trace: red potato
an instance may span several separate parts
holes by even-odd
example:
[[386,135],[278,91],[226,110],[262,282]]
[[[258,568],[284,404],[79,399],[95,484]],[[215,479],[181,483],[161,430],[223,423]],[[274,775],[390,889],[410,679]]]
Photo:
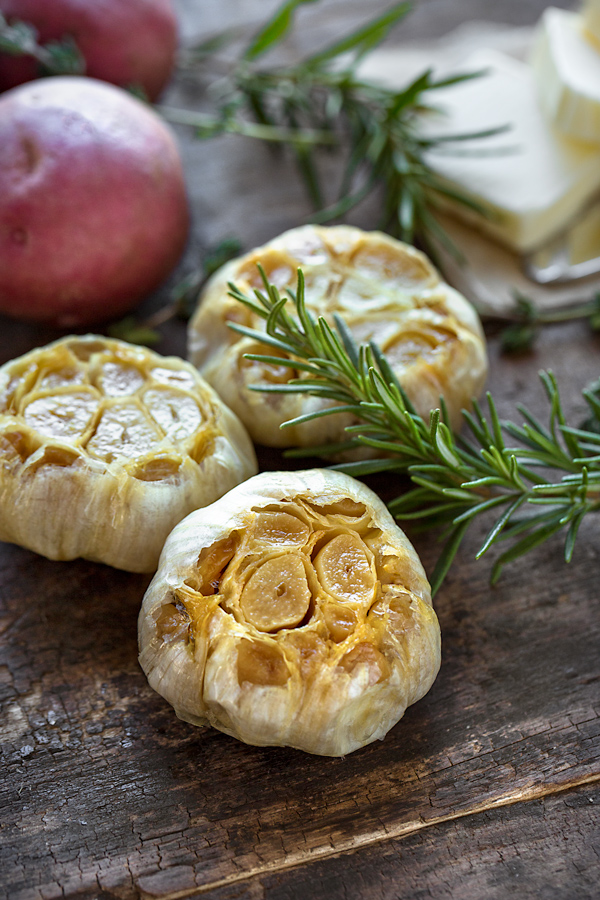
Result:
[[37,80],[0,95],[0,312],[21,319],[49,322],[66,329],[120,316],[163,281],[180,257],[187,237],[189,219],[183,173],[177,146],[169,128],[151,108],[114,86],[84,77],[60,77]]
[[[150,100],[156,99],[170,78],[174,64],[177,41],[177,23],[171,0],[0,0],[0,11],[8,20],[17,19],[30,23],[38,30],[40,43],[58,40],[68,35],[73,37],[85,59],[87,75],[124,87],[140,85]],[[37,73],[36,61],[21,57],[11,57],[0,54],[0,90],[10,88],[35,78]]]

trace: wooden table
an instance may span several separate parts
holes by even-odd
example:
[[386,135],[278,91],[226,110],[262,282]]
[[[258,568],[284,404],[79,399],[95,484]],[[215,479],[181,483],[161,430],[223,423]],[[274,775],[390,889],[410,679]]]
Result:
[[[0,681],[3,710],[0,725],[2,755],[0,896],[9,900],[114,900],[194,898],[264,900],[368,898],[541,898],[566,900],[598,897],[600,880],[598,809],[600,802],[600,650],[599,603],[600,522],[585,522],[571,566],[564,564],[558,538],[508,568],[497,587],[488,586],[493,553],[476,563],[474,553],[489,524],[481,521],[469,536],[436,601],[443,637],[443,665],[434,687],[383,740],[343,759],[315,758],[293,750],[251,748],[215,731],[201,731],[176,719],[170,707],[149,688],[137,662],[136,618],[148,578],[81,561],[56,564],[12,545],[0,545]],[[497,339],[490,339],[491,369],[489,383],[503,415],[517,418],[516,404],[523,401],[542,418],[547,413],[536,370],[550,366],[557,374],[572,421],[584,418],[580,389],[598,375],[599,337],[580,323],[546,329],[531,353],[515,358],[500,355]],[[246,246],[295,224],[300,199],[285,159],[274,165],[281,204],[265,204],[258,178],[254,194],[232,197],[238,178],[233,172],[212,193],[233,206]],[[205,172],[218,175],[222,145],[196,144],[181,134],[196,221],[192,251],[216,238],[225,220],[201,198]],[[53,331],[0,320],[0,362],[57,336]],[[184,354],[185,326],[170,322],[159,351]],[[429,572],[439,548],[430,536],[414,539]],[[257,149],[244,144],[245,165],[272,166]],[[275,452],[260,451],[262,468],[286,465]],[[203,12],[182,2],[188,30]],[[261,4],[254,0],[238,6],[255,15]],[[496,18],[511,7],[507,2],[493,5]],[[347,3],[349,17],[359,12],[361,3]],[[146,304],[149,309],[164,300],[164,291]],[[541,4],[529,4],[532,22]],[[422,7],[415,28],[424,28]],[[456,6],[468,14],[468,2]]]

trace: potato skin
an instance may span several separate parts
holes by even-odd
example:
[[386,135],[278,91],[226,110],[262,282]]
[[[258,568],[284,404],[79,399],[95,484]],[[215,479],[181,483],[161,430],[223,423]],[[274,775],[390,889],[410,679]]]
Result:
[[[0,0],[0,12],[9,20],[14,18],[28,22],[36,28],[42,43],[61,39],[68,35],[74,38],[86,61],[86,75],[107,81],[122,87],[137,85],[142,86],[150,100],[155,100],[168,82],[173,69],[177,42],[177,24],[171,0],[65,0]],[[6,90],[37,77],[36,61],[22,57],[16,58],[0,55],[0,90]]]
[[189,219],[182,166],[175,141],[168,127],[149,107],[116,87],[88,78],[62,77],[45,79],[23,85],[0,95],[0,311],[16,318],[48,322],[68,329],[121,315],[162,282],[178,260],[187,238]]

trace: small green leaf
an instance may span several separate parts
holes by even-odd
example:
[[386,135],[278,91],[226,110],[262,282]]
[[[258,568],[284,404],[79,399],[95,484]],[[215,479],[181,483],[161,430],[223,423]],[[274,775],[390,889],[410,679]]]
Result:
[[356,413],[358,407],[350,405],[341,405],[323,409],[302,415],[286,421],[280,425],[281,429],[297,426],[316,419],[346,412]]
[[292,26],[294,13],[299,6],[310,3],[317,2],[319,0],[286,0],[254,38],[248,47],[244,55],[244,59],[253,61],[286,36]]
[[[432,69],[427,69],[413,80],[405,89],[397,93],[390,107],[388,115],[393,119],[397,118],[406,107],[413,106],[421,93],[428,89],[431,85],[431,81]],[[405,157],[402,164],[399,168],[400,172],[405,162]]]
[[224,238],[214,246],[210,246],[206,251],[203,257],[202,264],[203,270],[206,276],[212,275],[228,261],[238,256],[242,250],[242,244],[240,240],[232,235]]
[[444,548],[437,561],[432,575],[430,580],[431,586],[432,598],[436,594],[447,574],[458,551],[468,528],[470,524],[470,520],[461,523],[454,528],[446,542]]
[[161,339],[160,333],[139,323],[133,316],[128,316],[110,325],[107,329],[107,333],[112,337],[135,344],[149,346],[149,347],[157,345]]
[[396,4],[383,14],[344,38],[336,42],[325,49],[307,58],[303,64],[314,67],[350,51],[356,51],[360,56],[383,41],[389,32],[411,9],[411,4],[407,2],[396,3]]
[[267,344],[283,351],[287,353],[288,346],[284,341],[260,331],[246,327],[234,322],[227,322],[227,326],[232,330],[244,336],[249,337],[259,342]]
[[13,56],[29,55],[34,57],[39,48],[37,41],[38,37],[38,32],[34,27],[25,22],[13,19],[10,25],[4,16],[0,13],[0,52]]
[[509,550],[502,554],[495,563],[492,571],[491,580],[493,584],[496,583],[501,574],[501,570],[506,563],[511,562],[524,555],[543,543],[561,528],[561,514],[557,513],[548,524],[535,530],[514,544]]
[[522,353],[531,350],[535,341],[537,334],[537,330],[534,325],[526,324],[514,324],[505,328],[501,333],[500,338],[501,348],[504,353]]
[[526,499],[525,494],[520,497],[517,497],[504,511],[490,530],[487,535],[476,556],[478,560],[489,548],[510,521],[514,513],[522,506]]
[[[43,46],[44,55],[40,59],[43,74],[54,75],[84,75],[86,70],[86,62],[72,37],[68,36],[59,41],[52,41]],[[145,94],[139,99],[147,100]]]
[[[387,459],[378,459],[376,460],[368,460],[336,464],[335,469],[357,477],[389,471],[397,471],[399,466],[398,461]],[[355,446],[354,444],[349,446]]]
[[582,521],[587,510],[584,507],[580,512],[573,517],[568,530],[565,542],[565,560],[568,564],[572,560],[577,534]]
[[349,359],[354,368],[358,368],[359,360],[358,348],[351,332],[343,318],[334,312],[334,321],[339,334]]

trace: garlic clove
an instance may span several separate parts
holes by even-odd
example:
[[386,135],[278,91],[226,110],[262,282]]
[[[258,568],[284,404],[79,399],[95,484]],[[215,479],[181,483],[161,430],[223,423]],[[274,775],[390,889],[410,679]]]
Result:
[[253,625],[259,631],[273,632],[283,628],[290,628],[299,625],[308,611],[311,597],[303,560],[299,554],[288,554],[268,559],[257,568],[242,589],[239,600],[240,608],[246,621]]
[[351,533],[336,535],[320,549],[314,560],[314,567],[318,578],[324,590],[338,600],[372,602],[376,584],[376,575],[370,562],[370,553],[359,536]]

